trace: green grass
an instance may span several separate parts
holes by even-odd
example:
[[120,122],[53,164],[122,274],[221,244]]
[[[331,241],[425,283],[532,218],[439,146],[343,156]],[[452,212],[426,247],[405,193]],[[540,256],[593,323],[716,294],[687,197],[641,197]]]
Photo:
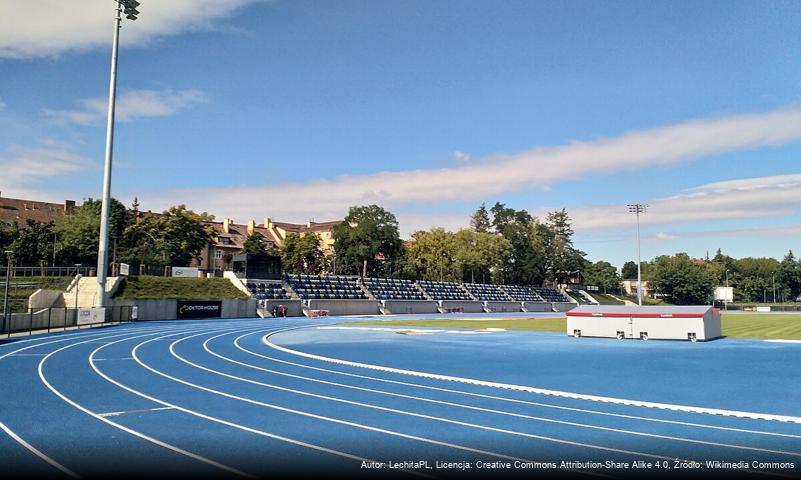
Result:
[[[28,299],[38,288],[64,291],[67,288],[74,277],[43,277],[39,276],[31,277],[12,277],[10,281],[11,283],[9,290],[9,310],[13,313],[26,312],[28,307]],[[0,276],[0,298],[4,293],[6,278]],[[13,285],[17,283],[34,284],[30,287],[18,287]]]
[[[722,328],[724,336],[735,338],[775,339],[801,340],[801,314],[723,314],[722,319]],[[392,326],[458,328],[482,329],[487,328],[503,328],[509,330],[566,332],[566,320],[563,316],[553,318],[529,318],[499,319],[495,320],[483,319],[474,320],[468,319],[436,319],[348,322],[343,325],[369,325]]]
[[126,277],[116,293],[115,298],[134,300],[157,299],[181,299],[192,300],[234,298],[243,299],[250,298],[245,293],[237,289],[228,279],[220,278],[183,278],[161,277],[141,276],[139,277]]
[[427,327],[480,329],[489,328],[503,328],[509,330],[564,332],[566,328],[566,319],[562,317],[548,318],[540,318],[480,319],[442,319],[436,318],[416,320],[402,320],[351,322],[342,323],[346,325],[357,325],[362,326],[369,325],[392,326]]
[[723,334],[730,337],[741,338],[776,339],[801,340],[801,314],[723,314],[722,319]]
[[626,303],[621,300],[614,299],[611,295],[593,292],[589,292],[592,297],[599,301],[603,305],[623,305]]

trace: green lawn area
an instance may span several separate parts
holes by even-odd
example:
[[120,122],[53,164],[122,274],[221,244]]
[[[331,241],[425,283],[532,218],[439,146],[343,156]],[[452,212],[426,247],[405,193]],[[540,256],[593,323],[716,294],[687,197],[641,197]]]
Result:
[[141,276],[139,277],[126,277],[122,284],[116,293],[115,298],[124,299],[185,299],[189,300],[235,298],[243,299],[250,298],[245,293],[237,289],[228,279],[220,278],[184,278],[162,277]]
[[[722,318],[722,327],[724,336],[738,338],[775,339],[801,340],[801,314],[724,314]],[[392,326],[458,328],[482,329],[487,328],[503,328],[509,330],[566,332],[566,320],[563,316],[553,318],[539,318],[481,319],[442,319],[436,318],[416,320],[399,320],[356,322],[348,322],[343,325],[369,325]]]
[[776,339],[801,340],[801,314],[723,314],[722,319],[723,334],[727,336],[741,338]]

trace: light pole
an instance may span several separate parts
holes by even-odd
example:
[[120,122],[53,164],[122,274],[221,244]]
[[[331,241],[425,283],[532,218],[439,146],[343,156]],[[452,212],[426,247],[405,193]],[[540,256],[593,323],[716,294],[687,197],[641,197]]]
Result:
[[637,286],[638,302],[639,306],[642,306],[642,288],[641,269],[640,246],[640,224],[639,220],[640,214],[646,212],[647,205],[637,203],[635,204],[628,204],[628,212],[636,214],[637,232],[637,265],[638,279]]
[[104,307],[106,303],[105,294],[105,286],[107,273],[108,251],[110,196],[114,127],[117,68],[117,63],[119,39],[119,33],[121,26],[121,17],[123,10],[129,20],[136,20],[139,13],[136,9],[140,3],[136,0],[117,0],[116,13],[114,24],[109,94],[104,170],[101,215],[97,272],[98,289],[97,302],[97,307]]
[[[725,270],[726,288],[727,290],[726,295],[728,295],[729,282],[728,271],[729,273],[728,269]],[[728,311],[727,310],[727,306],[728,300],[725,300],[724,303],[724,310]]]
[[5,288],[4,294],[3,311],[3,321],[4,325],[9,337],[10,337],[10,323],[8,320],[8,299],[10,282],[11,270],[11,266],[14,252],[10,250],[3,251],[7,257],[7,266]]

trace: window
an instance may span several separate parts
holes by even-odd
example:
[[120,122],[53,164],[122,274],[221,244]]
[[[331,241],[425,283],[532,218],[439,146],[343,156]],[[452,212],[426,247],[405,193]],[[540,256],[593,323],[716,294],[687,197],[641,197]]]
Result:
[[230,238],[226,237],[219,237],[219,243],[222,245],[230,245],[231,243]]
[[222,251],[220,250],[215,250],[215,251],[214,255],[215,259],[222,259]]

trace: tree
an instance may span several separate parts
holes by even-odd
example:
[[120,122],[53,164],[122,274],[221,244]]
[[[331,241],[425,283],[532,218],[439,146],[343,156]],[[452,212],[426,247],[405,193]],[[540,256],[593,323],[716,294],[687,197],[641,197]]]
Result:
[[389,270],[388,266],[402,258],[402,245],[399,234],[397,219],[393,214],[376,205],[351,207],[343,222],[335,226],[333,230],[334,241],[334,249],[336,253],[338,270],[346,274],[365,274],[369,276],[383,276]]
[[693,260],[685,253],[679,253],[673,256],[660,256],[655,258],[649,272],[649,286],[653,292],[666,296],[672,303],[681,304],[704,304],[709,303],[716,282],[709,271],[703,264]]
[[547,214],[546,223],[548,233],[545,250],[547,265],[547,272],[550,278],[558,284],[565,284],[573,272],[584,270],[588,263],[584,258],[586,254],[573,246],[572,239],[573,231],[570,218],[566,210],[562,209]]
[[253,234],[249,234],[243,243],[243,248],[242,253],[262,255],[266,253],[267,249],[267,245],[266,240],[262,234],[258,232],[254,232]]
[[586,268],[584,272],[585,285],[599,286],[605,294],[609,291],[619,291],[622,280],[615,267],[608,262],[604,261],[597,261]]
[[281,251],[282,264],[285,271],[295,274],[320,274],[323,268],[323,253],[320,244],[320,239],[315,233],[308,233],[304,235],[300,235],[296,233],[292,233],[287,236]]
[[456,245],[454,234],[440,227],[433,228],[429,231],[417,231],[412,236],[412,240],[407,250],[408,260],[413,267],[418,277],[425,280],[448,281],[457,281],[458,273],[455,269]]
[[779,267],[779,274],[777,280],[787,289],[790,299],[795,300],[801,293],[801,261],[797,260],[791,249],[785,256]]
[[17,265],[26,266],[32,266],[43,265],[52,254],[53,242],[52,223],[44,223],[27,220],[27,228],[19,229],[10,245],[12,251]]
[[508,262],[512,252],[512,246],[510,242],[500,235],[487,232],[479,232],[468,229],[462,229],[455,233],[454,237],[455,245],[455,265],[460,274],[460,280],[468,282],[495,283],[502,281],[503,269]]
[[[158,252],[162,255],[163,263],[175,266],[188,266],[192,259],[197,260],[210,241],[213,230],[203,223],[213,220],[213,216],[206,213],[197,213],[187,209],[185,205],[181,205],[172,207],[158,215],[147,215],[138,223],[128,228],[125,232],[126,241],[132,245],[150,245],[149,252]],[[153,257],[144,256],[152,261]]]
[[[59,218],[52,229],[56,233],[61,250],[60,255],[63,263],[71,264],[75,263],[96,264],[99,244],[100,219],[102,204],[100,200],[87,199],[81,206],[74,209],[72,213]],[[112,239],[123,237],[125,230],[131,224],[133,217],[121,202],[112,198],[109,211],[109,234]]]
[[541,285],[545,278],[546,266],[545,247],[549,233],[545,225],[540,223],[525,210],[516,210],[507,207],[501,203],[497,202],[490,210],[492,214],[492,224],[495,231],[508,241],[512,248],[511,253],[507,258],[496,280],[504,283],[526,285]]
[[621,270],[621,275],[623,279],[628,280],[636,279],[638,274],[637,270],[637,266],[636,262],[632,261],[626,261]]
[[485,203],[482,203],[481,205],[471,217],[470,225],[472,229],[476,232],[489,232],[492,225],[490,219]]

